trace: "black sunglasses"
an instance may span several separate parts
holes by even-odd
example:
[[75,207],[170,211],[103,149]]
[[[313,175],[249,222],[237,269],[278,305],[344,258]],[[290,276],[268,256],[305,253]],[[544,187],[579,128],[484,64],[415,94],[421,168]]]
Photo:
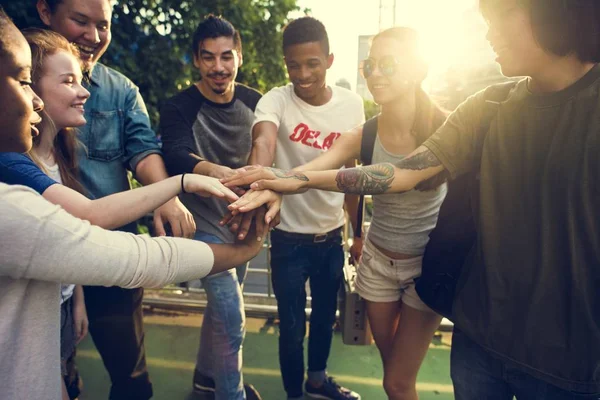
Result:
[[381,74],[386,77],[392,77],[397,72],[397,68],[399,61],[395,57],[391,56],[385,56],[377,60],[372,58],[368,58],[362,61],[360,67],[361,72],[364,79],[368,79],[374,72],[377,67]]

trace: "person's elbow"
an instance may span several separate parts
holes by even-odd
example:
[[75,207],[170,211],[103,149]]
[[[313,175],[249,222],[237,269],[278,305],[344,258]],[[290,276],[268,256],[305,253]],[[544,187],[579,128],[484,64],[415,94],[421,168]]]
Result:
[[91,224],[107,230],[113,230],[118,228],[123,225],[117,224],[101,212],[97,212],[95,209],[87,213],[88,217],[81,218],[87,221]]
[[420,183],[421,179],[414,172],[396,168],[395,168],[394,178],[391,183],[387,193],[398,193],[407,192],[413,190]]
[[270,154],[274,153],[275,152],[276,144],[276,140],[272,140],[268,138],[263,135],[259,135],[259,136],[253,139],[252,144],[253,149],[259,150],[266,151]]

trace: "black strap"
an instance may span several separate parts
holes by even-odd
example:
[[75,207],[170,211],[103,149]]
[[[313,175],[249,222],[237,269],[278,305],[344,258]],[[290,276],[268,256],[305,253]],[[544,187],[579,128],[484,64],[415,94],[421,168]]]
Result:
[[379,114],[365,122],[363,126],[362,132],[362,136],[360,154],[360,163],[364,166],[372,164],[372,158],[374,147],[375,141],[377,136],[378,126],[378,120]]
[[[363,124],[362,134],[360,154],[360,163],[364,166],[371,165],[374,146],[377,135],[378,125],[378,115],[366,121],[364,125]],[[364,196],[361,194],[359,201],[357,213],[357,228],[354,236],[358,238],[362,237],[362,231],[364,211]]]

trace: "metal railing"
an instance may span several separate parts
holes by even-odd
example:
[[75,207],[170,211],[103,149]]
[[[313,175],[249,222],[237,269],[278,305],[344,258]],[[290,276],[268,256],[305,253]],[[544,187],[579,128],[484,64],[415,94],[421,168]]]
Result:
[[[260,254],[249,262],[246,279],[242,289],[245,306],[246,316],[251,317],[273,319],[277,318],[277,305],[272,286],[270,260],[270,238],[265,241]],[[150,309],[172,310],[186,312],[203,312],[207,305],[207,298],[204,289],[182,284],[184,285],[172,285],[158,289],[146,289],[143,302],[144,306]],[[346,254],[351,245],[351,228],[347,222],[343,229],[343,243]],[[250,276],[264,278],[264,284],[260,286],[264,289],[264,293],[260,291],[251,291],[247,289],[257,286]],[[310,288],[307,283],[307,301],[306,310],[308,316],[311,311],[311,305]],[[365,211],[365,220],[363,224],[363,232],[366,232],[370,224],[370,213]],[[452,323],[444,318],[441,329],[451,329]],[[366,196],[365,205],[370,201],[370,196]],[[262,262],[263,257],[266,261]]]

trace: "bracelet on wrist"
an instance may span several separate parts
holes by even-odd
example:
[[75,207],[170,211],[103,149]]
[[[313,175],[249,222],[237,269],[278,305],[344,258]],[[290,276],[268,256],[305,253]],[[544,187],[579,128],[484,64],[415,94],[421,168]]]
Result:
[[184,193],[188,193],[185,189],[184,182],[184,178],[186,174],[187,173],[183,173],[181,176],[181,192]]

